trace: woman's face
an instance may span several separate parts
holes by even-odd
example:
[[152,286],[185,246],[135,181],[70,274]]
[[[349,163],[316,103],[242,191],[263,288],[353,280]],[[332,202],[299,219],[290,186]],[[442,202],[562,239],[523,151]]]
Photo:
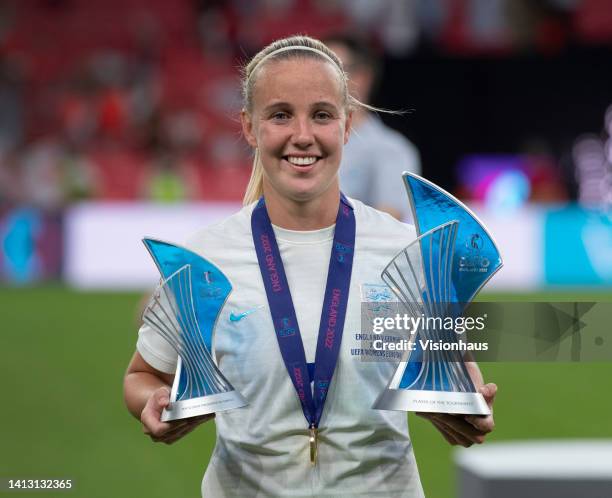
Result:
[[299,202],[309,201],[338,188],[337,174],[341,158],[343,145],[348,141],[351,116],[346,112],[340,78],[337,72],[329,63],[310,58],[300,58],[265,63],[259,73],[253,89],[251,114],[243,110],[242,116],[243,130],[247,140],[252,147],[257,147],[264,172],[264,192],[266,197],[273,195]]

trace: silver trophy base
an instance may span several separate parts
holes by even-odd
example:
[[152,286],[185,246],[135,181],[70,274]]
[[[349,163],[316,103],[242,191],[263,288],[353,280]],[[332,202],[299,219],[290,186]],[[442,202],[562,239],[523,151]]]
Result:
[[176,401],[170,404],[168,409],[164,409],[161,416],[161,421],[164,422],[198,416],[219,412],[246,406],[249,403],[236,390],[191,399]]
[[473,415],[490,415],[490,409],[481,393],[436,391],[401,389],[385,389],[375,402],[373,406],[374,409],[419,412],[426,412]]

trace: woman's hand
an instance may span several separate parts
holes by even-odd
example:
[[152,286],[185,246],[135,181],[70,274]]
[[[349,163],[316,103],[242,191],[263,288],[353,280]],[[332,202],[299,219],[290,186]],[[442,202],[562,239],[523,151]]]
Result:
[[155,442],[162,442],[166,444],[172,444],[193,430],[198,426],[203,423],[214,418],[215,414],[211,414],[168,422],[162,422],[161,417],[162,411],[170,404],[170,390],[166,387],[161,387],[152,393],[141,413],[140,419],[143,427],[143,432],[151,438]]
[[420,412],[415,414],[430,420],[447,441],[452,445],[460,445],[466,447],[471,447],[474,443],[481,444],[485,441],[486,435],[494,430],[493,407],[494,400],[497,390],[497,386],[492,383],[479,386],[478,390],[483,396],[492,413],[486,416],[476,415],[458,415],[439,413],[428,413]]

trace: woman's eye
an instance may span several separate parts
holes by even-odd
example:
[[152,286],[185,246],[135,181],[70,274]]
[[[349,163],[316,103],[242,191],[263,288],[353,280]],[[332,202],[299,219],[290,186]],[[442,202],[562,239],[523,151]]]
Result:
[[320,112],[315,113],[315,116],[314,116],[316,120],[328,120],[332,118],[331,114],[327,112],[322,111]]
[[284,112],[277,112],[272,115],[272,119],[277,120],[285,120],[289,118],[288,114]]

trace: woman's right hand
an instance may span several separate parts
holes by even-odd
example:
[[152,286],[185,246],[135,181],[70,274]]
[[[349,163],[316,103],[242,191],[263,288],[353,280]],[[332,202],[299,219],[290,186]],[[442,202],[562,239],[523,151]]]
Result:
[[214,418],[215,413],[168,422],[162,422],[161,417],[162,411],[170,404],[170,391],[167,387],[163,386],[154,391],[147,401],[140,417],[144,433],[150,437],[155,442],[162,442],[166,444],[172,444],[193,430],[201,424]]

